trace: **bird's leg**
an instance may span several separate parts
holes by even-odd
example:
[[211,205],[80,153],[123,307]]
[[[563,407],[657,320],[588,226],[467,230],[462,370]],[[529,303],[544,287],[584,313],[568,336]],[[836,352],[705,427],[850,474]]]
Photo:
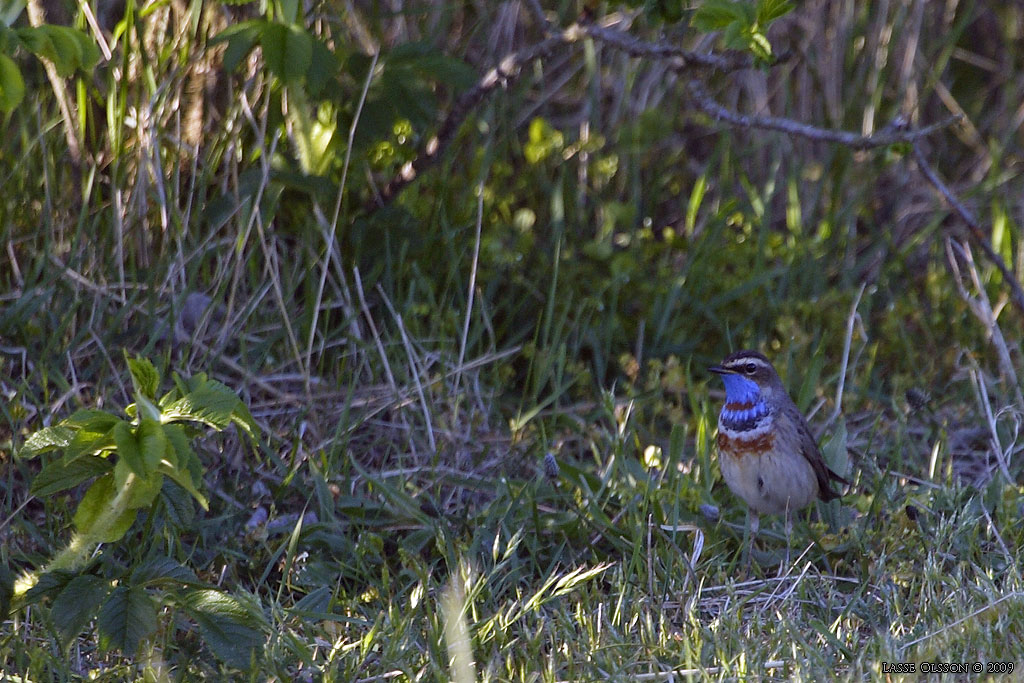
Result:
[[783,569],[788,568],[790,561],[790,549],[793,524],[791,510],[787,508],[785,515],[785,528],[786,540],[785,559]]
[[746,558],[745,564],[747,574],[750,575],[751,571],[751,564],[755,543],[755,539],[759,529],[759,514],[750,508],[747,508],[747,523],[745,529],[744,547]]

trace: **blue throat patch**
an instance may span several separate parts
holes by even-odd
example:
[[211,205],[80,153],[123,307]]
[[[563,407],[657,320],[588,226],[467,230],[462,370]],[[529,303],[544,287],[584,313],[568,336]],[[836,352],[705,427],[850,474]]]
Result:
[[[769,413],[768,405],[762,398],[757,383],[738,374],[723,374],[722,378],[726,389],[726,405],[720,413],[720,418],[724,426],[733,431],[745,431],[755,428],[760,420]],[[743,408],[734,410],[727,407],[731,404],[740,404]]]

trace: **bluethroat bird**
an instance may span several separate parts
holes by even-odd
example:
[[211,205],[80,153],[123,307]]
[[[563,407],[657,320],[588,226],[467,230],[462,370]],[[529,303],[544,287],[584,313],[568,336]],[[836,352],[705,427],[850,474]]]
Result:
[[787,537],[791,526],[791,513],[807,506],[817,498],[827,501],[841,497],[830,485],[833,481],[849,485],[848,481],[827,466],[803,415],[789,396],[777,372],[765,356],[756,351],[744,350],[730,354],[719,364],[708,369],[722,376],[726,391],[726,402],[719,415],[717,443],[721,473],[731,491],[747,504],[750,517],[751,547],[758,530],[760,514],[786,514]]

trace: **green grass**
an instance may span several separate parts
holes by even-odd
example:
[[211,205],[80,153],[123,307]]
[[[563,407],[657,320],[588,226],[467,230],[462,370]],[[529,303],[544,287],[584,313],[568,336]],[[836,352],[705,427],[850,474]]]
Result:
[[[882,678],[881,662],[1000,662],[1024,668],[1024,606],[1019,445],[1021,312],[1008,305],[998,273],[975,251],[976,282],[965,257],[950,265],[946,241],[958,228],[900,148],[859,152],[758,131],[722,128],[686,107],[684,86],[657,64],[596,43],[554,53],[481,102],[441,159],[385,210],[361,208],[426,138],[459,89],[466,59],[481,74],[509,49],[540,39],[535,25],[489,4],[425,3],[398,16],[315,5],[312,33],[334,48],[341,64],[328,89],[315,95],[265,69],[259,52],[228,74],[207,35],[257,14],[256,7],[150,5],[129,14],[113,60],[81,83],[87,155],[71,165],[54,97],[38,64],[21,56],[29,90],[24,105],[3,117],[0,171],[0,557],[10,573],[41,566],[67,543],[82,488],[34,499],[28,487],[47,459],[18,456],[28,434],[84,408],[118,409],[134,400],[121,350],[151,358],[163,375],[208,373],[242,395],[263,434],[255,445],[230,432],[197,441],[210,511],[193,510],[167,489],[120,543],[105,544],[82,573],[109,582],[156,558],[170,558],[194,573],[196,583],[235,598],[262,639],[248,666],[220,660],[174,584],[148,589],[162,603],[155,631],[134,653],[107,649],[94,619],[65,643],[46,599],[9,615],[0,630],[0,670],[23,680],[539,680],[678,680],[684,671],[698,678]],[[912,91],[914,123],[929,123],[960,107],[969,125],[928,138],[928,157],[975,211],[990,221],[994,248],[1021,270],[1018,108],[1024,86],[1016,8],[960,7],[949,16],[899,3],[888,11],[852,1],[827,10],[803,6],[768,32],[774,46],[795,55],[779,66],[710,81],[723,104],[854,130],[884,127]],[[721,482],[712,445],[720,388],[703,368],[742,346],[765,350],[830,452],[848,456],[853,487],[842,500],[798,519],[788,547],[780,519],[762,519],[761,555],[777,561],[743,566],[743,507]],[[356,46],[361,34],[387,45],[436,38],[437,55],[412,63],[385,49],[363,98],[370,63]],[[641,14],[629,31],[652,40],[663,26]],[[979,321],[957,290],[958,277],[969,293],[995,320]],[[334,137],[308,135],[314,102]],[[214,305],[203,317],[187,302],[198,291]],[[675,39],[692,47],[700,36],[683,22]],[[1006,458],[997,466],[988,414]],[[1001,365],[997,330],[1005,340],[1011,366]],[[566,26],[581,8],[566,6],[558,21]],[[830,422],[842,379],[842,416]]]

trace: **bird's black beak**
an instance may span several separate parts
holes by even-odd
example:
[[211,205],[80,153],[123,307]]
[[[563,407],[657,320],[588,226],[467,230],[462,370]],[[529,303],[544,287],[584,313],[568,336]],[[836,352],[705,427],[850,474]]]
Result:
[[735,374],[733,371],[720,365],[713,365],[708,367],[708,371],[714,373],[722,375],[725,374]]

